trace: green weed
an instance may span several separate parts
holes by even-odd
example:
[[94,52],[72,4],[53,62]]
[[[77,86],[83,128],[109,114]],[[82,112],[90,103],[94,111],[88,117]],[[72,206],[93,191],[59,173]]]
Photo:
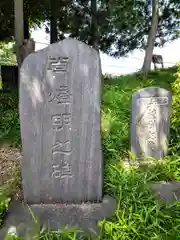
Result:
[[106,166],[105,188],[106,192],[116,197],[118,202],[116,213],[113,218],[101,222],[101,226],[103,230],[103,235],[104,239],[125,240],[130,240],[134,239],[138,240],[153,239],[159,240],[160,239],[176,239],[176,237],[180,231],[180,204],[179,202],[169,205],[165,205],[157,201],[153,196],[150,189],[150,184],[158,175],[158,173],[146,172],[140,170],[134,167],[124,168],[119,164]]
[[6,185],[2,185],[4,186],[0,186],[0,224],[1,226],[2,220],[7,209],[10,201],[11,200],[9,196],[8,186]]
[[18,99],[18,91],[14,89],[15,90],[6,90],[0,91],[0,144],[5,143],[12,144],[16,146],[20,146],[20,126],[19,122]]

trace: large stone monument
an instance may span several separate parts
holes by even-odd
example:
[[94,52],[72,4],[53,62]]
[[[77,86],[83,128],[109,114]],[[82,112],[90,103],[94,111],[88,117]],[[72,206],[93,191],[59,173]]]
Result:
[[102,200],[102,162],[100,132],[100,99],[101,77],[99,59],[98,54],[91,48],[82,43],[72,40],[67,39],[59,43],[51,45],[48,48],[30,56],[24,63],[21,71],[20,94],[20,110],[21,130],[23,150],[24,157],[22,163],[22,179],[25,201],[28,203],[55,203],[59,202],[80,203],[86,201],[93,201],[98,202]]
[[157,87],[149,87],[140,90],[133,94],[132,99],[132,105],[131,128],[131,151],[137,159],[142,159],[151,157],[153,158],[160,159],[164,157],[167,153],[168,149],[168,143],[170,124],[170,117],[172,100],[172,96],[170,92],[164,89]]
[[[29,204],[35,216],[40,215],[40,223],[52,228],[56,228],[63,224],[77,225],[89,231],[91,229],[96,230],[96,221],[105,217],[113,215],[115,210],[115,201],[109,197],[103,198],[102,192],[103,186],[103,169],[100,132],[100,106],[101,84],[101,76],[99,56],[97,52],[89,46],[76,40],[67,39],[57,43],[53,44],[42,50],[31,54],[25,59],[21,68],[20,79],[20,116],[23,156],[21,167],[24,201]],[[19,211],[25,212],[26,206],[24,204],[20,211],[16,206],[16,212]],[[21,224],[24,220],[25,215],[21,214]]]

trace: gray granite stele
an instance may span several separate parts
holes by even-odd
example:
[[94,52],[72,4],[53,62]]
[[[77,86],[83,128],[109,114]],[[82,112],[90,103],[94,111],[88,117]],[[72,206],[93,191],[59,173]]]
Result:
[[3,230],[5,232],[12,221],[18,229],[20,223],[25,221],[23,216],[27,216],[28,212],[27,203],[35,215],[40,214],[40,224],[44,224],[50,228],[58,228],[60,224],[77,225],[82,228],[91,232],[97,232],[98,228],[96,227],[97,221],[105,217],[114,215],[115,211],[115,200],[108,197],[103,199],[103,167],[101,145],[101,121],[100,114],[101,78],[100,61],[98,53],[91,47],[81,42],[71,39],[65,39],[63,41],[53,44],[42,50],[31,54],[25,59],[22,65],[20,73],[20,99],[19,103],[20,111],[21,137],[22,141],[23,157],[21,165],[22,184],[25,204],[14,203],[11,205]]
[[170,119],[172,100],[172,94],[168,91],[164,89],[157,87],[148,87],[140,90],[133,94],[132,99],[132,104],[131,127],[131,152],[133,153],[137,160],[141,160],[147,158],[162,159],[167,153],[168,149],[168,145],[170,124]]
[[23,160],[21,166],[22,180],[25,202],[32,204],[65,202],[68,203],[79,203],[89,201],[94,202],[98,202],[102,200],[102,162],[100,128],[100,104],[101,76],[99,60],[99,54],[93,49],[85,44],[72,39],[65,39],[31,55],[26,58],[21,68],[20,89],[20,113],[21,135],[23,150]]

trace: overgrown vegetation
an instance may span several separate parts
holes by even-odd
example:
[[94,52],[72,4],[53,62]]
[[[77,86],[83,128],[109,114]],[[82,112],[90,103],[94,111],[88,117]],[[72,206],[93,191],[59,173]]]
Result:
[[18,90],[12,90],[14,91],[8,90],[0,90],[0,144],[7,143],[11,145],[16,146],[20,145],[20,128],[19,121],[18,102]]
[[15,50],[14,43],[12,42],[8,43],[0,41],[0,64],[3,65],[16,65],[16,55],[14,53],[14,48]]
[[0,187],[0,226],[2,222],[2,218],[4,217],[5,212],[8,207],[8,205],[10,201],[9,193],[7,191],[8,186],[6,185],[4,185]]
[[[147,79],[141,79],[140,74],[105,79],[105,84],[102,105],[102,129],[103,149],[105,164],[104,177],[105,193],[115,197],[118,203],[116,212],[114,216],[100,222],[101,230],[101,238],[108,240],[133,240],[131,239],[140,240],[176,240],[180,234],[180,203],[165,204],[155,199],[150,190],[150,183],[154,181],[165,180],[180,180],[180,148],[179,144],[180,132],[179,128],[180,90],[180,82],[179,75],[174,75],[178,68],[174,67],[169,69],[157,70],[149,74]],[[131,95],[142,87],[157,86],[162,87],[173,92],[173,106],[171,122],[170,150],[168,155],[160,162],[150,168],[123,168],[123,160],[128,157],[131,104]],[[0,122],[1,126],[0,131],[0,140],[2,144],[6,141],[10,144],[20,146],[20,139],[18,113],[18,98],[17,93],[8,91],[1,91],[0,96],[0,102],[4,104],[0,106],[1,117]],[[60,232],[39,232],[35,239],[88,239],[73,232],[67,234]],[[2,211],[0,203],[0,212],[1,216],[6,207],[7,201],[0,199],[2,203]]]

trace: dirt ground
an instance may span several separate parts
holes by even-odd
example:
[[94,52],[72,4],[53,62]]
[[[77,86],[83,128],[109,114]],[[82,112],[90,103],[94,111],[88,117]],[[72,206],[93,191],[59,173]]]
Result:
[[14,196],[17,199],[21,198],[21,187],[20,168],[20,161],[22,156],[20,151],[19,149],[7,146],[3,146],[1,147],[0,148],[0,186],[6,184],[7,184],[8,187],[10,191]]

